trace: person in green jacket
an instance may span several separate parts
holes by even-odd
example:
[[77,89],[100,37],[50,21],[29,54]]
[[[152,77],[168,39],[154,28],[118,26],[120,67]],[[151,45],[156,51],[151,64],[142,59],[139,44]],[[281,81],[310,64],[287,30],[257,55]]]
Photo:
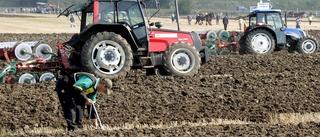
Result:
[[67,127],[68,131],[76,130],[83,127],[82,122],[83,112],[87,104],[88,113],[91,114],[90,118],[92,119],[93,125],[95,128],[98,126],[96,114],[98,114],[92,109],[92,104],[96,102],[96,97],[98,92],[102,92],[110,94],[112,93],[112,80],[105,78],[96,78],[93,74],[84,72],[78,72],[63,76],[57,81],[56,88],[58,95],[64,114],[64,116],[67,122]]
[[311,13],[308,17],[309,25],[311,25],[313,19],[313,15]]

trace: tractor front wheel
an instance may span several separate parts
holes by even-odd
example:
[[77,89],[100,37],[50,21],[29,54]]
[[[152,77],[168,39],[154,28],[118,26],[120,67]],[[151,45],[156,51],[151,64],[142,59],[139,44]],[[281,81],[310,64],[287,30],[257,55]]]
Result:
[[316,40],[316,39],[311,36],[308,36],[304,38],[299,40],[298,43],[298,44],[296,48],[297,52],[305,54],[310,53],[314,53],[318,52],[319,46],[318,48],[318,44]]
[[120,77],[125,77],[130,70],[133,63],[133,56],[131,48],[127,41],[120,35],[112,32],[100,32],[88,39],[82,49],[81,56],[81,63],[84,70],[85,71],[95,74],[98,77],[106,77],[110,79]]
[[175,76],[181,76],[179,77],[188,76],[193,76],[199,72],[201,60],[199,53],[195,48],[195,47],[190,45],[190,44],[182,42],[177,42],[168,47],[163,56],[163,60],[164,68],[170,73]]
[[264,29],[258,29],[254,30],[245,35],[247,37],[243,37],[244,42],[239,43],[243,45],[240,45],[240,50],[243,55],[243,53],[250,54],[269,54],[273,52],[275,48],[275,41],[273,35],[268,31]]

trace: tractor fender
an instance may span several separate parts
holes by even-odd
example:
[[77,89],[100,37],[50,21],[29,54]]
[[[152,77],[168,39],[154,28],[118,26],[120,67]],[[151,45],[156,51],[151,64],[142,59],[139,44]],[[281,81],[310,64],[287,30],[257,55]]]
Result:
[[274,30],[271,29],[271,28],[260,26],[256,26],[258,27],[255,27],[246,31],[245,32],[243,36],[254,30],[259,29],[264,29],[270,32],[274,38],[276,43],[277,43],[276,35],[274,31]]
[[74,46],[77,45],[79,43],[80,39],[79,38],[79,34],[74,34],[69,41],[68,41],[62,44],[67,45],[68,45],[72,47],[76,47]]
[[199,36],[196,32],[190,32],[192,39],[193,39],[194,45],[197,50],[197,51],[201,51],[203,49],[202,46],[203,45],[201,40]]
[[203,44],[199,36],[196,32],[192,32],[190,33],[194,43],[194,45],[197,51],[199,52],[202,64],[203,64],[209,61],[210,59],[210,55],[209,50],[207,46],[202,46]]
[[84,42],[88,39],[93,35],[97,34],[98,32],[102,32],[106,31],[109,32],[113,32],[120,35],[125,39],[126,39],[128,43],[132,46],[134,46],[137,48],[138,46],[131,32],[130,33],[130,28],[123,24],[94,24],[92,25],[91,25],[87,28],[82,31],[79,35],[79,39]]

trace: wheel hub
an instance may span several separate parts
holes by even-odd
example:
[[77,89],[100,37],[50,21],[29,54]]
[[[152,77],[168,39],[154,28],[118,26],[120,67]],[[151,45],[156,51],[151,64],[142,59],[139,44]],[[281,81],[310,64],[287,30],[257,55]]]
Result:
[[178,70],[185,70],[189,68],[190,66],[190,57],[185,53],[179,53],[175,55],[174,55],[173,59],[173,63],[174,67]]
[[269,51],[271,47],[271,40],[266,34],[260,33],[258,34],[257,34],[253,37],[252,42],[253,43],[251,43],[254,50],[259,53],[265,53]]
[[303,50],[307,53],[314,53],[316,49],[315,43],[311,40],[305,40],[307,41],[303,42],[302,47]]
[[186,64],[186,60],[187,61],[184,57],[182,57],[178,59],[178,63],[181,65],[182,65]]
[[121,56],[119,52],[115,47],[111,46],[103,46],[98,49],[97,58],[96,60],[99,66],[105,69],[111,70],[118,66],[119,62],[120,62],[120,58]]

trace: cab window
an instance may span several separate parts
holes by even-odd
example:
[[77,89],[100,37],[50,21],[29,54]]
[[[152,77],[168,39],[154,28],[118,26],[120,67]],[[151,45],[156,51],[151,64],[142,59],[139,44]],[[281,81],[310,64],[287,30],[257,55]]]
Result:
[[280,13],[268,13],[267,15],[267,19],[268,25],[274,28],[275,29],[282,28],[283,26],[282,20],[279,14]]
[[114,12],[114,2],[101,2],[99,5],[99,23],[103,24],[112,23],[115,21],[114,18],[115,17]]

